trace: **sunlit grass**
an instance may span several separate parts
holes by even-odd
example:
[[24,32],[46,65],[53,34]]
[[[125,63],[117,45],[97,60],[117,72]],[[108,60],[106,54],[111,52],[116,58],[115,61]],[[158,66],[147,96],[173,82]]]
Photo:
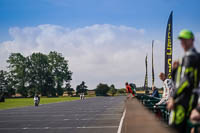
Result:
[[[6,101],[4,102],[0,102],[0,110],[4,109],[8,109],[21,107],[30,106],[34,106],[34,102],[33,98],[9,98],[4,100]],[[46,104],[51,103],[62,102],[76,100],[81,99],[78,97],[55,97],[51,98],[43,97],[40,99],[40,104]]]

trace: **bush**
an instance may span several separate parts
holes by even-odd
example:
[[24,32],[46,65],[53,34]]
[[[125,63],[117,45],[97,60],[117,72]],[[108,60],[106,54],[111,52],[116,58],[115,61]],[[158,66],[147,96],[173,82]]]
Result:
[[117,92],[119,94],[125,94],[126,93],[126,89],[124,88],[120,89],[118,89]]
[[99,83],[101,84],[97,85],[97,87],[95,91],[96,96],[107,96],[107,94],[110,89],[110,87],[106,84]]
[[111,85],[110,88],[109,92],[113,97],[117,92],[117,90],[114,85]]

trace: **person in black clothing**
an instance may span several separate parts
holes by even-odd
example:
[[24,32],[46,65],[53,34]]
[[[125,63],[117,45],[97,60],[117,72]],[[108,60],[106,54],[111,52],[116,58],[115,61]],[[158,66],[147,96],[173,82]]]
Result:
[[193,93],[193,89],[198,88],[199,82],[199,77],[200,73],[199,69],[200,65],[200,58],[199,54],[194,47],[194,36],[192,32],[188,30],[182,30],[180,33],[178,38],[180,39],[182,48],[184,49],[185,54],[182,59],[178,62],[178,66],[177,68],[173,70],[173,79],[175,82],[175,91],[173,95],[169,100],[167,106],[168,109],[171,110],[169,124],[173,127],[179,132],[181,133],[185,133],[187,129],[187,121],[189,118],[191,112],[195,105],[194,106],[194,101],[195,97]]

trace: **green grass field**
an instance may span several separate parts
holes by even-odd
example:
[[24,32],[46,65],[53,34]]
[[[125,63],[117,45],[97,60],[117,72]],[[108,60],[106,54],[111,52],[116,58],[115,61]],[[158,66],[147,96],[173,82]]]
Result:
[[[29,106],[34,106],[34,102],[33,98],[8,98],[10,99],[5,99],[5,102],[0,102],[0,110],[7,109],[22,107]],[[53,103],[60,102],[69,101],[81,99],[78,97],[58,97],[52,98],[42,97],[40,101],[40,104],[44,104]]]

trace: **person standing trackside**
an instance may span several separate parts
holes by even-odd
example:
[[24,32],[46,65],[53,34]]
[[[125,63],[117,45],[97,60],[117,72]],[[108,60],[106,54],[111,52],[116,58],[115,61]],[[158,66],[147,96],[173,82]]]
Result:
[[136,94],[136,84],[132,83],[129,84],[133,93],[133,96],[137,95]]
[[170,97],[171,96],[172,96],[174,92],[174,87],[175,89],[173,81],[170,79],[166,79],[166,78],[165,74],[161,72],[159,76],[161,80],[162,80],[164,85],[163,88],[163,94],[161,100],[157,103],[155,104],[158,105],[166,105],[167,102]]
[[129,86],[128,82],[125,83],[126,88],[127,96],[128,99],[133,97],[132,94],[133,96],[133,92],[130,85]]
[[189,118],[191,111],[193,108],[194,95],[193,94],[193,89],[198,87],[199,81],[199,72],[200,60],[199,55],[195,48],[194,47],[194,36],[192,32],[188,30],[182,30],[177,38],[181,40],[181,45],[185,53],[183,57],[179,62],[178,68],[174,70],[175,75],[174,79],[175,83],[175,91],[173,95],[169,100],[167,106],[168,110],[171,110],[169,124],[173,127],[179,132],[181,133],[185,133],[186,131],[187,121]]

